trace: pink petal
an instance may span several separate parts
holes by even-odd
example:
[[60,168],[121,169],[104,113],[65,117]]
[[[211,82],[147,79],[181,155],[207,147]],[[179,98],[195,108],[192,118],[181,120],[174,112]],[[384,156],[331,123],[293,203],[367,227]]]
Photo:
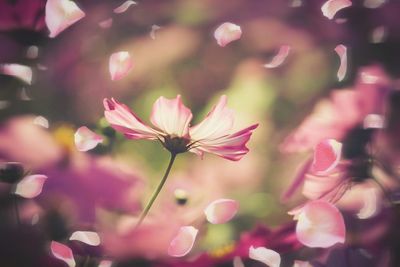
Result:
[[347,48],[343,45],[338,45],[337,47],[336,45],[335,51],[338,55],[340,59],[340,66],[337,73],[338,80],[341,81],[343,80],[346,74],[347,70]]
[[50,33],[49,37],[53,38],[70,26],[78,21],[83,18],[85,14],[73,1],[67,0],[47,0],[45,11],[45,21]]
[[75,267],[76,265],[73,255],[72,250],[67,246],[55,241],[52,241],[51,244],[51,251],[54,257],[55,257],[63,261],[68,264],[69,267]]
[[109,71],[111,76],[111,80],[119,80],[123,78],[133,67],[133,62],[130,55],[127,51],[123,51],[114,53],[110,56],[109,63]]
[[81,151],[87,151],[92,149],[96,147],[98,144],[103,142],[103,137],[95,133],[89,129],[85,126],[81,126],[75,133],[74,138],[75,144],[78,150]]
[[288,55],[290,51],[290,46],[286,45],[282,45],[284,46],[281,46],[277,55],[275,56],[274,57],[270,63],[264,65],[264,67],[269,68],[274,68],[280,66],[284,61]]
[[363,200],[364,204],[357,214],[358,219],[366,219],[370,218],[376,214],[378,210],[378,195],[375,188],[368,188],[363,196]]
[[344,8],[348,7],[352,5],[352,2],[348,0],[330,0],[326,2],[325,2],[321,8],[322,12],[324,16],[330,19],[334,19],[333,18],[337,12]]
[[231,42],[237,40],[241,38],[242,32],[240,26],[237,25],[229,22],[226,22],[222,24],[215,30],[214,35],[215,39],[216,39],[219,46],[224,47]]
[[44,117],[42,116],[38,116],[34,118],[33,123],[34,124],[42,127],[48,129],[49,127],[49,121]]
[[113,262],[109,260],[103,260],[99,263],[98,267],[111,267]]
[[312,267],[312,266],[309,262],[303,261],[301,261],[295,260],[293,267]]
[[29,67],[24,65],[11,63],[13,64],[1,64],[0,67],[0,73],[6,75],[13,76],[30,85],[32,82],[32,69]]
[[181,227],[178,233],[174,239],[172,240],[168,249],[168,253],[170,256],[177,257],[182,257],[189,253],[193,246],[195,239],[197,235],[198,231],[197,229],[191,226],[184,226],[182,227]]
[[117,14],[126,12],[131,5],[134,5],[138,4],[134,1],[129,0],[127,1],[126,1],[122,4],[113,10],[114,13],[118,13]]
[[300,213],[298,216],[298,221],[296,227],[296,234],[298,241],[309,247],[317,247],[326,248],[338,243],[344,243],[345,239],[345,226],[343,217],[337,208],[329,202],[322,200],[310,201],[302,208]]
[[151,29],[150,35],[151,39],[155,40],[156,38],[155,34],[157,30],[158,31],[160,28],[161,30],[161,27],[157,25],[153,25],[152,24]]
[[385,126],[385,120],[384,116],[377,114],[369,114],[364,118],[363,127],[365,129],[383,129]]
[[192,114],[190,110],[182,103],[180,94],[174,99],[168,99],[164,97],[161,97],[157,99],[153,106],[151,116],[151,121],[157,128],[170,135],[174,135],[180,137],[187,137],[189,132],[189,125],[192,118]]
[[313,172],[319,175],[323,175],[328,173],[335,168],[338,164],[341,158],[341,154],[342,144],[333,139],[326,139],[317,144],[314,150],[314,159],[311,168]]
[[70,240],[74,240],[79,241],[92,246],[97,246],[101,243],[99,235],[95,232],[87,231],[75,231],[71,236],[69,239]]
[[252,245],[249,249],[249,258],[263,263],[270,267],[279,267],[280,265],[281,259],[280,254],[272,250],[262,247],[254,248]]
[[43,175],[31,175],[24,177],[16,186],[15,194],[19,195],[25,198],[33,198],[37,196],[41,193],[42,189],[44,183],[47,178],[47,176]]
[[103,103],[105,108],[105,112],[104,113],[107,120],[114,129],[118,131],[123,133],[127,138],[134,139],[148,139],[152,140],[157,139],[158,132],[146,125],[133,113],[129,109],[126,105],[120,103],[113,99],[104,99]]
[[227,222],[233,218],[237,212],[239,205],[238,205],[237,201],[230,199],[218,199],[209,204],[204,211],[205,214],[208,221],[213,224],[222,224]]
[[113,20],[112,18],[108,18],[108,19],[102,21],[97,24],[101,27],[101,28],[106,29],[110,28],[112,26]]

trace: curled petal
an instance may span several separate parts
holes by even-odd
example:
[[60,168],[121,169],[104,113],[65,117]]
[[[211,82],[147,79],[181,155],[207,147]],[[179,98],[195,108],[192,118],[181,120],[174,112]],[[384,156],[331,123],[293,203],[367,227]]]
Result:
[[215,39],[216,39],[219,46],[224,47],[231,42],[240,39],[240,38],[242,34],[241,27],[238,25],[228,22],[226,22],[222,24],[215,30],[214,35]]
[[81,126],[76,132],[74,136],[75,145],[79,151],[87,151],[92,149],[96,147],[98,144],[103,142],[103,138],[89,129],[85,126]]
[[55,241],[52,241],[51,244],[51,251],[54,257],[63,261],[70,267],[75,267],[76,265],[73,255],[72,250],[67,246]]
[[103,103],[105,108],[105,117],[112,127],[116,130],[123,133],[127,138],[134,139],[157,139],[157,132],[153,129],[145,124],[133,113],[129,109],[126,105],[118,103],[115,99],[104,99]]
[[109,63],[109,71],[111,76],[111,80],[119,80],[123,78],[133,67],[133,62],[129,53],[130,52],[124,51],[114,53],[110,56]]
[[337,12],[344,8],[348,7],[352,5],[352,2],[348,0],[330,0],[326,2],[325,2],[321,8],[322,12],[324,16],[330,19],[334,19],[333,18]]
[[41,193],[42,189],[44,183],[47,178],[47,176],[43,175],[31,175],[24,177],[16,186],[15,194],[19,195],[25,198],[33,198],[37,196]]
[[338,45],[337,47],[336,45],[335,51],[338,55],[340,59],[340,66],[337,73],[338,80],[341,81],[343,80],[346,74],[347,70],[347,50],[346,46],[342,45]]
[[298,241],[309,247],[317,247],[326,248],[338,243],[344,243],[345,239],[345,226],[343,217],[337,208],[329,202],[322,200],[310,201],[303,207],[298,215],[298,219],[296,227],[296,234]]
[[101,243],[99,235],[95,232],[87,231],[75,231],[71,236],[69,239],[70,240],[74,240],[79,241],[92,246],[97,246]]
[[377,114],[368,114],[364,119],[363,124],[363,128],[366,129],[383,129],[385,126],[385,120],[384,116]]
[[238,208],[238,204],[237,201],[230,199],[218,199],[209,204],[204,211],[205,214],[208,221],[213,224],[222,224],[227,222],[233,218],[237,212]]
[[136,5],[137,3],[135,1],[129,0],[127,1],[126,1],[122,4],[113,10],[113,12],[118,14],[126,12],[131,5]]
[[189,125],[192,118],[192,114],[190,110],[182,103],[180,94],[174,99],[168,99],[164,97],[158,98],[154,104],[151,115],[151,121],[157,128],[170,135],[181,137],[187,137],[189,133]]
[[34,124],[42,127],[48,129],[49,127],[49,121],[44,117],[42,116],[38,116],[34,118],[33,123]]
[[280,265],[281,259],[280,254],[272,250],[262,247],[254,248],[252,245],[249,249],[249,258],[255,260],[259,261],[265,264],[270,267],[279,267]]
[[386,0],[364,0],[364,1],[363,5],[367,8],[372,8],[370,9],[378,8],[384,4],[384,3],[388,1]]
[[363,194],[363,200],[364,204],[357,214],[358,219],[366,219],[370,218],[376,214],[378,210],[378,198],[377,193],[375,188],[370,188],[366,190],[365,194]]
[[341,158],[342,144],[333,139],[326,139],[317,144],[314,150],[314,157],[312,165],[311,170],[318,175],[323,175],[328,173],[335,168],[338,164]]
[[13,64],[1,64],[0,67],[0,73],[6,75],[13,76],[30,85],[32,82],[32,69],[29,67],[24,65],[11,63]]
[[50,33],[49,37],[53,38],[70,26],[78,21],[83,18],[85,14],[73,1],[67,0],[47,0],[45,11],[45,21]]
[[269,68],[274,68],[280,66],[284,61],[288,55],[290,51],[290,46],[286,45],[282,45],[284,46],[281,46],[277,55],[275,56],[274,57],[271,62],[264,65],[264,67]]
[[170,256],[177,257],[182,257],[189,253],[193,246],[195,239],[197,235],[198,231],[197,229],[191,226],[184,226],[182,227],[181,227],[178,233],[174,239],[172,240],[168,249],[168,253]]

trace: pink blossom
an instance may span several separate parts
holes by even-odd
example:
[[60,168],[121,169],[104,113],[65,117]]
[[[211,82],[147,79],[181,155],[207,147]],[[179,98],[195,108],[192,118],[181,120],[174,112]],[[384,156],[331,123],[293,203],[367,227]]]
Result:
[[174,154],[182,153],[188,151],[195,153],[202,156],[204,152],[212,153],[224,158],[234,161],[240,160],[249,151],[246,144],[249,140],[253,130],[257,128],[258,124],[252,125],[235,133],[231,133],[231,129],[234,121],[233,111],[226,107],[226,96],[222,96],[217,104],[201,123],[191,127],[192,113],[182,102],[179,94],[175,99],[169,99],[161,97],[154,103],[151,115],[151,122],[155,127],[148,126],[142,121],[124,105],[119,103],[113,99],[104,99],[105,115],[106,119],[115,130],[122,132],[128,139],[138,139],[159,140],[167,150]]

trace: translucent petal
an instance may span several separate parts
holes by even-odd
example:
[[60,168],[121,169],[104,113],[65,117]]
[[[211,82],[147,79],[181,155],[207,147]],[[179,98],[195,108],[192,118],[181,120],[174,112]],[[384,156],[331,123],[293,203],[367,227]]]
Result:
[[111,76],[111,80],[119,80],[121,79],[128,74],[128,73],[133,67],[133,62],[129,53],[129,52],[125,51],[122,51],[114,53],[110,56],[109,63],[109,71]]
[[226,22],[222,24],[215,30],[214,35],[215,39],[216,39],[219,46],[224,47],[231,42],[232,42],[241,38],[242,33],[241,28],[240,26],[229,22]]
[[338,55],[340,59],[340,66],[337,73],[338,80],[341,81],[343,80],[346,74],[347,70],[347,48],[343,45],[338,45],[335,49],[335,51]]
[[74,240],[79,241],[92,246],[97,246],[101,243],[99,235],[95,232],[87,231],[75,231],[71,236],[69,239],[70,240]]
[[42,192],[42,188],[44,183],[47,178],[47,176],[43,175],[31,175],[24,177],[16,186],[15,194],[19,195],[25,198],[33,198],[37,196]]
[[198,232],[198,230],[192,226],[184,226],[182,227],[181,227],[178,233],[174,239],[172,240],[168,249],[168,253],[170,256],[177,257],[182,257],[189,253],[192,248]]
[[264,65],[264,67],[269,68],[275,68],[281,65],[289,54],[291,48],[287,45],[284,45],[280,47],[280,48],[277,55],[275,56],[274,57],[271,62]]
[[348,0],[330,0],[326,2],[325,2],[321,8],[322,12],[324,16],[330,19],[334,19],[333,18],[337,12],[344,8],[348,7],[352,5],[352,2]]
[[136,5],[138,4],[134,1],[129,0],[127,1],[126,1],[122,4],[113,10],[113,12],[118,14],[126,12],[131,5]]
[[281,259],[280,254],[272,250],[262,247],[254,248],[252,245],[249,249],[249,258],[259,261],[265,264],[270,267],[279,267],[280,265]]
[[92,149],[96,147],[98,144],[103,142],[103,137],[95,133],[86,127],[87,126],[82,126],[75,132],[74,139],[76,147],[79,151],[87,151]]
[[237,202],[237,201],[230,199],[218,199],[209,204],[204,211],[205,214],[208,221],[213,224],[220,224],[225,223],[232,219],[235,215],[237,212],[239,206]]
[[325,139],[318,144],[314,149],[314,157],[313,162],[311,168],[312,172],[318,175],[323,175],[328,173],[335,168],[338,164],[341,158],[342,144],[334,139]]
[[70,267],[75,267],[76,265],[73,255],[72,250],[67,246],[55,241],[52,241],[51,244],[51,251],[54,257],[55,257],[65,262]]

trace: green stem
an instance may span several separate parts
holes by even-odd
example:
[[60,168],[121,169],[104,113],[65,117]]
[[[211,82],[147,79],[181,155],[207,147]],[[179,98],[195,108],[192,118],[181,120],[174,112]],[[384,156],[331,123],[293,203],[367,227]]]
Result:
[[139,219],[135,227],[135,229],[139,227],[144,219],[148,213],[151,207],[161,190],[167,179],[177,154],[171,153],[171,157],[167,168],[163,177],[153,194],[151,198],[140,215],[139,218]]

